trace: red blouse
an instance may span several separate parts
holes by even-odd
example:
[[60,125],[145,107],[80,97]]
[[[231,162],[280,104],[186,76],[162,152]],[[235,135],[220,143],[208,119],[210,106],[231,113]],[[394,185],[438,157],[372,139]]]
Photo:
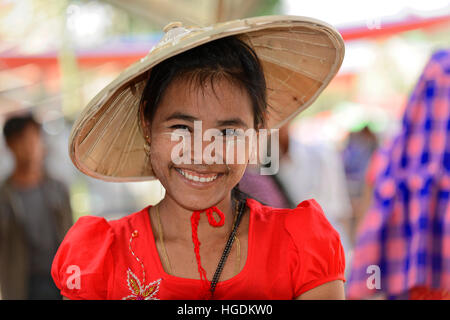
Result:
[[[103,218],[91,216],[81,217],[69,231],[59,248],[53,262],[51,274],[62,295],[70,299],[196,299],[201,296],[201,280],[184,278],[167,274],[163,269],[156,247],[148,213],[149,206],[142,210],[117,220],[107,221]],[[344,254],[339,235],[326,218],[321,208],[315,200],[302,201],[295,209],[277,209],[265,206],[252,199],[248,199],[247,204],[250,210],[247,259],[244,267],[239,274],[227,280],[217,283],[214,299],[294,299],[303,293],[317,286],[337,279],[345,281],[344,274],[345,263]]]

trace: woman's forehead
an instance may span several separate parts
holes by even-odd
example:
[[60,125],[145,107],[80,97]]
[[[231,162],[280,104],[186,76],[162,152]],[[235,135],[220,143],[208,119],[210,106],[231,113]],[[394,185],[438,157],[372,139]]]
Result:
[[218,79],[211,81],[207,81],[201,84],[186,80],[178,79],[169,85],[162,99],[155,116],[161,120],[170,117],[174,114],[187,114],[200,120],[205,119],[217,119],[240,118],[250,126],[253,124],[253,119],[252,102],[246,90],[226,79]]

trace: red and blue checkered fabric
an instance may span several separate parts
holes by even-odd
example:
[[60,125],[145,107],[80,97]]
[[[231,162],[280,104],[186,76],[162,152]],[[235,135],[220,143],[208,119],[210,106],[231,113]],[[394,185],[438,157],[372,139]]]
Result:
[[[359,227],[352,262],[350,276],[347,285],[347,297],[351,299],[363,299],[381,291],[389,298],[396,298],[416,286],[425,286],[431,288],[450,289],[450,209],[449,205],[450,179],[450,50],[442,50],[435,53],[426,66],[407,104],[400,133],[391,141],[390,145],[380,150],[374,158],[377,161],[372,204]],[[371,265],[378,266],[380,271],[380,289],[374,288],[366,283],[373,273]]]

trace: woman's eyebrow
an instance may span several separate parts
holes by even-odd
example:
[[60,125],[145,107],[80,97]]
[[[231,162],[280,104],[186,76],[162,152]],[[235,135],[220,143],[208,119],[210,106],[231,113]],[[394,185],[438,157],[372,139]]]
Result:
[[247,124],[244,121],[239,118],[230,118],[232,119],[221,120],[217,121],[217,126],[221,127],[228,126],[235,126],[248,128]]
[[165,121],[176,120],[182,120],[190,122],[193,122],[199,119],[195,117],[181,112],[175,112],[165,119]]
[[[243,127],[248,128],[248,126],[244,121],[239,118],[230,118],[232,119],[220,120],[217,121],[217,125],[218,127],[231,126]],[[180,112],[175,112],[169,116],[165,119],[165,121],[176,120],[182,120],[190,122],[199,121],[201,121],[199,119],[191,115]]]

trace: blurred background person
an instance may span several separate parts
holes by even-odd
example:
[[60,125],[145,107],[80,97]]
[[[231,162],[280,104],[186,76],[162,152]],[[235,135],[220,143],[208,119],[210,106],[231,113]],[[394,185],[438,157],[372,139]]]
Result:
[[266,205],[276,208],[291,208],[295,207],[288,197],[286,191],[276,175],[260,175],[260,167],[256,165],[248,165],[246,170],[239,184],[239,189],[253,198]]
[[378,145],[377,137],[367,124],[362,129],[349,134],[342,155],[343,166],[344,166],[346,182],[352,208],[353,215],[349,226],[350,241],[354,242],[353,236],[355,232],[356,226],[365,211],[367,204],[367,199],[371,200],[366,189],[366,178],[368,166],[372,156]]
[[377,138],[367,125],[362,129],[355,132],[351,132],[348,137],[346,146],[343,151],[343,161],[349,192],[351,196],[357,197],[361,195],[361,191],[364,181],[365,173],[371,157],[377,146]]
[[50,276],[51,263],[59,244],[72,222],[72,217],[69,196],[66,186],[60,182],[50,177],[44,168],[45,149],[40,126],[31,115],[13,117],[7,120],[3,129],[6,144],[14,156],[15,164],[14,172],[0,185],[0,282],[2,299],[60,299],[61,297]]
[[280,169],[278,174],[278,178],[286,191],[289,198],[296,205],[305,199],[315,198],[324,209],[329,218],[337,223],[343,223],[351,213],[351,209],[345,179],[343,164],[335,148],[324,143],[305,144],[291,136],[289,128],[286,124],[279,132],[280,156]]
[[[271,146],[272,137],[268,137],[264,152],[260,153],[259,147],[263,147],[258,143],[258,149],[256,152],[258,156],[258,164],[249,164],[242,178],[239,183],[240,190],[253,198],[266,205],[276,208],[295,208],[301,201],[297,203],[294,203],[280,179],[278,175],[278,171],[280,159],[273,159],[274,156],[283,154],[285,151],[285,145],[279,142],[281,138],[277,141],[277,145]],[[273,168],[265,172],[273,174],[262,174],[262,167],[269,168]],[[278,148],[278,152],[274,152],[271,147]],[[272,159],[278,162],[278,164],[272,163]],[[278,134],[281,134],[281,130],[279,130]]]
[[[372,205],[359,226],[357,241],[353,257],[351,273],[347,286],[347,296],[354,299],[369,298],[375,296],[391,299],[450,299],[450,208],[448,204],[450,192],[450,50],[441,50],[432,55],[411,95],[405,111],[400,132],[390,144],[376,153],[371,167],[374,184]],[[371,266],[379,267],[379,282],[373,277],[373,286],[367,284]]]

